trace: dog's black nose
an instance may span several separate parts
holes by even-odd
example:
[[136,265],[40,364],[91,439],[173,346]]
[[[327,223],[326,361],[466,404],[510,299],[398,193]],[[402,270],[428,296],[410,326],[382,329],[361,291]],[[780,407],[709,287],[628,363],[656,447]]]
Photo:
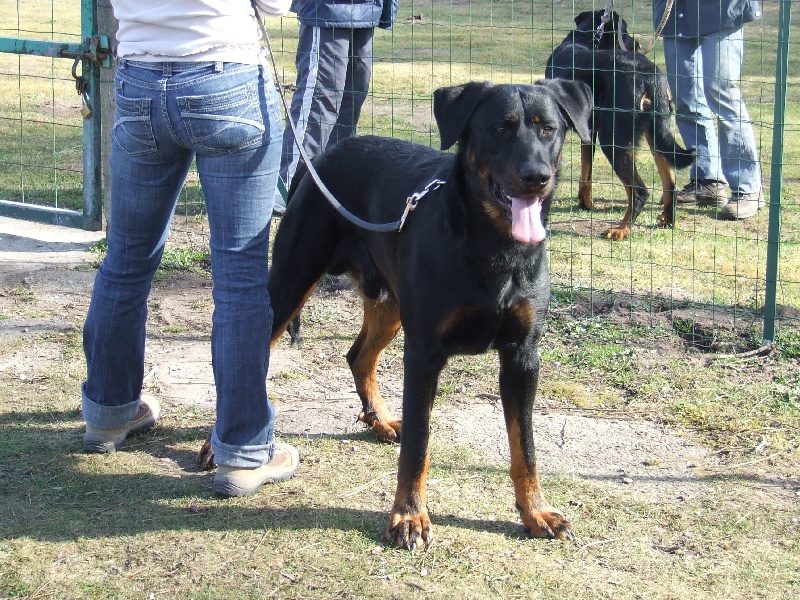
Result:
[[551,174],[549,169],[539,168],[532,165],[528,165],[521,168],[519,174],[520,178],[526,186],[533,187],[540,186],[544,186],[548,184],[550,180]]

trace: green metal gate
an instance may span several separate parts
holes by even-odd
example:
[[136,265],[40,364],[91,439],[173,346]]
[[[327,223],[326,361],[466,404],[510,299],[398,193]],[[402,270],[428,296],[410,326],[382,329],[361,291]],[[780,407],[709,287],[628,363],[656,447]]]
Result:
[[101,127],[99,94],[100,68],[111,66],[110,46],[108,36],[97,34],[97,0],[81,0],[81,43],[76,43],[0,37],[0,52],[64,59],[65,70],[71,68],[72,75],[75,79],[76,93],[82,95],[83,197],[83,211],[41,205],[27,202],[24,197],[19,201],[0,198],[0,215],[91,230],[101,230],[102,201],[101,144]]

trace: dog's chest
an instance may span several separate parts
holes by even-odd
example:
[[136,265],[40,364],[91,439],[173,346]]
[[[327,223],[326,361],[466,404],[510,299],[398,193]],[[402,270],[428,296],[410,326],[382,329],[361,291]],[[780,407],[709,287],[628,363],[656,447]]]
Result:
[[536,282],[524,281],[509,278],[480,289],[474,288],[471,293],[463,295],[458,302],[442,308],[437,329],[442,345],[452,353],[461,354],[476,354],[510,344],[521,344],[540,335],[546,313],[548,292]]

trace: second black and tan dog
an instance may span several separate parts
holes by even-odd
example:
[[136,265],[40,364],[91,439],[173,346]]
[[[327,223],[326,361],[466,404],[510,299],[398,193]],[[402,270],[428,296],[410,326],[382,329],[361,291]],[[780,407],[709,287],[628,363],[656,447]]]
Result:
[[[650,195],[636,168],[635,149],[644,137],[650,147],[662,185],[662,211],[658,220],[658,226],[671,226],[674,222],[675,198],[675,168],[689,167],[695,158],[693,152],[682,148],[676,141],[671,128],[672,103],[666,77],[650,59],[633,50],[638,45],[627,32],[627,24],[614,10],[604,19],[605,11],[581,12],[574,20],[576,26],[553,52],[547,61],[545,77],[583,81],[593,89],[594,107],[592,125],[592,142],[581,145],[581,177],[578,191],[579,207],[589,210],[593,209],[592,186],[592,164],[596,140],[611,164],[615,173],[624,185],[628,201],[627,210],[621,222],[604,233],[609,239],[622,240],[628,236],[632,225],[641,212]],[[621,49],[619,43],[620,36],[628,49]]]
[[[495,85],[475,82],[436,90],[433,107],[444,150],[458,143],[458,153],[448,153],[399,140],[370,136],[352,138],[334,145],[313,162],[320,177],[341,204],[358,217],[374,223],[392,222],[403,213],[408,198],[427,189],[401,232],[371,232],[351,224],[333,209],[307,173],[293,182],[293,190],[276,234],[269,288],[274,313],[273,340],[275,344],[325,273],[350,275],[363,296],[363,326],[347,357],[363,407],[359,416],[383,441],[401,441],[396,492],[385,535],[396,546],[412,549],[427,543],[432,535],[426,500],[430,416],[441,370],[451,355],[498,351],[500,363],[499,385],[511,452],[510,472],[522,523],[536,537],[567,539],[572,534],[567,519],[547,502],[540,486],[533,436],[532,413],[539,372],[539,347],[550,295],[546,247],[546,223],[566,131],[573,127],[588,142],[591,90],[580,82],[544,81],[534,85]],[[404,330],[404,379],[402,421],[391,414],[380,395],[376,373],[380,354],[402,326]]]

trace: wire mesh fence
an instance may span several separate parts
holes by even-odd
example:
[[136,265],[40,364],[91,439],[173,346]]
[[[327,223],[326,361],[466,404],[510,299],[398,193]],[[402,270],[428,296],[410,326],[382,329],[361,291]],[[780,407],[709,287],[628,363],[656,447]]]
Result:
[[[61,58],[11,53],[0,53],[0,173],[0,199],[78,210],[82,207],[83,168],[81,100],[71,73],[72,61]],[[14,2],[5,5],[0,20],[0,36],[25,40],[41,40],[81,42],[81,7],[79,2]]]
[[[571,134],[564,150],[559,185],[551,214],[549,245],[555,305],[582,315],[606,315],[652,326],[665,311],[677,332],[713,349],[724,336],[760,341],[767,290],[767,255],[771,243],[777,250],[776,329],[800,326],[800,78],[797,59],[789,53],[787,85],[778,91],[785,95],[786,111],[781,122],[775,123],[776,71],[781,39],[780,8],[792,13],[792,2],[762,1],[764,19],[745,26],[745,52],[741,88],[753,122],[768,205],[749,220],[723,221],[714,207],[679,207],[674,228],[657,227],[662,182],[649,150],[641,147],[636,161],[650,198],[626,240],[606,240],[601,233],[622,218],[627,206],[626,191],[600,151],[593,160],[594,211],[579,209],[576,197],[581,176],[579,139]],[[438,133],[432,114],[432,92],[439,87],[475,80],[527,83],[543,78],[548,57],[575,25],[574,17],[584,11],[604,10],[606,3],[598,0],[577,1],[401,0],[398,17],[392,30],[375,30],[371,87],[358,124],[359,134],[372,133],[438,146]],[[81,205],[81,103],[66,61],[0,53],[0,198],[71,207]],[[12,5],[0,15],[0,36],[23,38],[75,38],[80,36],[80,6],[77,0],[10,0]],[[293,14],[266,22],[280,78],[290,97],[294,82],[298,24]],[[653,3],[622,0],[612,6],[626,20],[629,31],[645,49],[654,42]],[[174,228],[204,235],[202,192],[193,172],[185,184]],[[649,56],[663,71],[665,62],[662,43],[656,40]],[[781,174],[782,194],[769,186],[775,169]],[[774,132],[783,134],[783,153],[773,153]],[[770,238],[770,211],[778,222],[778,237]],[[677,173],[678,188],[688,182],[688,169]],[[789,29],[788,46],[796,45],[798,33]]]

